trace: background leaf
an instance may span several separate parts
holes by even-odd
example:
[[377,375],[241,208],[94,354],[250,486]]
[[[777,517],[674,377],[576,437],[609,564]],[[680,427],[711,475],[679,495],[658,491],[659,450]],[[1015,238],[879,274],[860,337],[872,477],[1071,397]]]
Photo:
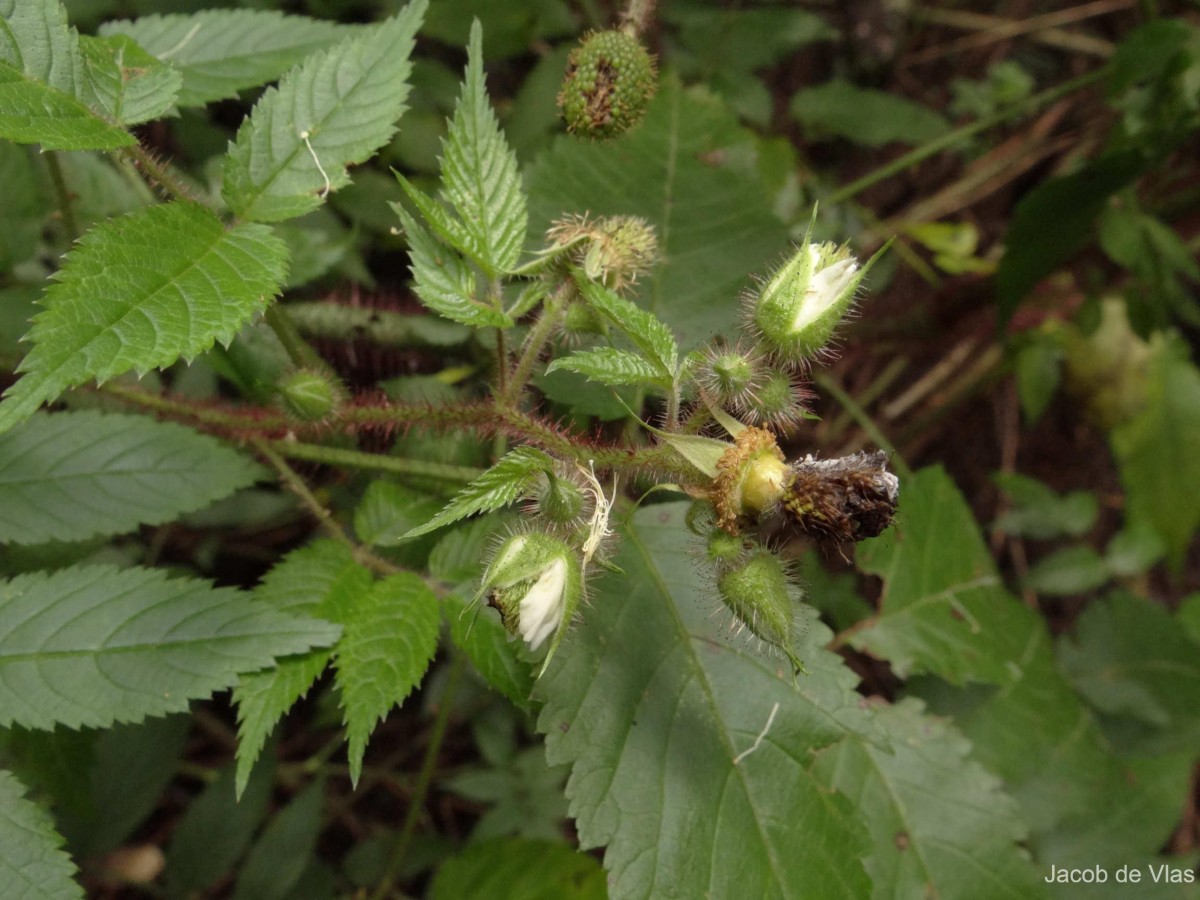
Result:
[[91,412],[37,415],[22,429],[0,436],[0,542],[31,543],[80,540],[100,534],[119,534],[142,524],[159,524],[206,505],[254,482],[264,474],[260,466],[214,439],[181,426],[137,416]]
[[1111,440],[1128,498],[1129,516],[1132,521],[1150,525],[1166,542],[1169,560],[1176,569],[1180,567],[1200,521],[1200,505],[1191,491],[1180,486],[1200,484],[1200,374],[1178,342],[1172,341],[1152,358],[1142,411],[1112,431]]
[[816,137],[835,136],[866,146],[879,146],[894,142],[917,144],[939,137],[949,130],[949,123],[938,113],[922,105],[887,92],[859,87],[846,80],[834,79],[818,86],[802,89],[794,94],[789,107],[792,115],[810,135]]
[[100,29],[101,36],[127,35],[148,52],[164,62],[168,62],[181,73],[183,80],[177,102],[180,107],[196,106],[236,96],[239,92],[274,80],[314,51],[326,48],[352,33],[351,27],[299,16],[284,15],[272,10],[231,9],[227,10],[206,10],[188,15],[145,15],[133,21],[124,20],[105,23]]
[[430,900],[460,900],[471,897],[487,897],[493,900],[604,900],[608,895],[603,871],[595,860],[560,843],[522,839],[503,839],[474,844],[459,854],[446,859],[439,868],[429,893]]
[[420,578],[408,572],[383,579],[369,592],[356,598],[344,619],[345,632],[337,647],[336,682],[340,690],[346,728],[351,781],[357,784],[368,738],[377,723],[395,706],[400,704],[421,681],[436,652],[440,617],[437,599]]
[[[536,690],[546,700],[537,725],[546,736],[548,762],[573,764],[567,791],[582,847],[606,845],[605,864],[613,897],[653,897],[664,884],[681,896],[863,898],[871,890],[859,857],[867,850],[865,827],[844,797],[832,792],[808,768],[811,752],[853,733],[874,734],[852,688],[857,679],[836,656],[820,648],[829,632],[814,621],[800,652],[811,674],[793,683],[787,663],[730,647],[709,615],[715,603],[692,556],[691,536],[682,523],[687,503],[647,507],[634,516],[615,561],[628,577],[606,577],[592,585],[593,601]],[[767,735],[756,750],[738,759],[766,728]]]
[[140,373],[171,364],[180,357],[192,358],[218,341],[228,342],[253,313],[262,310],[279,289],[286,271],[286,250],[264,225],[243,224],[227,228],[214,213],[194,203],[174,202],[140,210],[92,229],[74,248],[43,299],[45,310],[38,315],[28,335],[33,347],[18,368],[25,375],[7,391],[0,407],[0,434],[27,417],[43,402],[54,399],[64,390],[93,378],[101,382],[134,368]]
[[874,898],[911,897],[1037,898],[1046,896],[1045,883],[1017,842],[1027,839],[1026,828],[1012,799],[1000,792],[998,779],[969,759],[970,744],[947,723],[925,715],[921,703],[909,699],[894,706],[876,706],[876,722],[888,735],[891,746],[887,751],[852,735],[820,753],[814,771],[855,802],[874,839],[874,850],[865,863],[874,881]]
[[225,161],[222,195],[237,216],[260,221],[279,221],[305,214],[322,204],[325,193],[349,182],[346,166],[367,160],[394,134],[396,121],[404,112],[409,91],[410,53],[427,4],[425,0],[414,0],[397,16],[371,29],[361,37],[348,38],[329,50],[316,53],[282,79],[278,88],[267,89],[241,127]]
[[189,700],[232,685],[240,674],[271,665],[277,657],[335,641],[339,629],[329,623],[283,615],[265,606],[248,608],[245,595],[192,579],[171,579],[161,570],[88,566],[19,576],[0,584],[0,616],[8,626],[0,641],[0,724],[35,728],[103,726],[186,709]]
[[637,215],[646,218],[657,230],[661,263],[642,284],[640,304],[670,324],[685,351],[716,333],[729,331],[737,319],[737,297],[750,281],[747,272],[765,274],[787,247],[787,230],[771,211],[768,194],[756,172],[737,167],[737,155],[752,150],[753,140],[719,101],[701,91],[686,91],[670,77],[664,79],[640,126],[618,139],[600,144],[562,137],[527,170],[531,231],[541,233],[564,214],[590,212],[594,215]]
[[25,790],[11,773],[0,770],[0,880],[9,896],[30,900],[67,900],[84,897],[83,891],[73,878],[77,870],[68,855],[61,850],[62,839],[56,832],[50,815],[38,805],[24,797]]
[[851,637],[852,644],[890,662],[899,675],[930,671],[953,683],[974,680],[1006,685],[1014,679],[1013,662],[1021,658],[1025,650],[1022,640],[1035,616],[1007,593],[996,574],[992,558],[980,537],[972,515],[952,481],[939,467],[932,467],[919,472],[902,485],[903,502],[897,526],[885,534],[859,544],[858,563],[861,570],[882,576],[886,584],[878,614]]

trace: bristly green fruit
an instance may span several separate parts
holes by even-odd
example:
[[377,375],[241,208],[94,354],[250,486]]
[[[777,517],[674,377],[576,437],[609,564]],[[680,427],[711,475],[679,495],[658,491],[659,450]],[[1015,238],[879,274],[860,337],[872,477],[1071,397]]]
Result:
[[322,420],[332,413],[340,400],[339,391],[327,376],[310,370],[299,370],[289,374],[280,381],[277,387],[284,406],[288,413],[305,422],[314,422]]
[[608,139],[621,134],[639,122],[656,90],[657,75],[653,58],[637,39],[623,31],[611,30],[588,34],[569,56],[565,78],[558,99],[568,131],[574,134],[599,139]]
[[717,585],[721,599],[737,620],[754,635],[782,652],[792,664],[796,671],[804,671],[803,665],[792,649],[795,627],[793,596],[794,587],[790,585],[784,565],[772,552],[763,547],[751,553],[743,563],[729,568],[718,576]]

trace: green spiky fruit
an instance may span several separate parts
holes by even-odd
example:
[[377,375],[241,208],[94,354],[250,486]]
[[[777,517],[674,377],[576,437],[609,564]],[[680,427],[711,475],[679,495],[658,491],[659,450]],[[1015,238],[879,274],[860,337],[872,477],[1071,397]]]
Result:
[[281,398],[288,413],[303,421],[310,422],[320,421],[334,411],[340,399],[338,390],[327,376],[310,370],[298,370],[284,377],[277,386]]
[[571,133],[599,139],[609,139],[624,132],[640,121],[656,89],[656,72],[653,58],[637,39],[621,31],[591,32],[570,55],[565,78],[558,99],[568,129]]

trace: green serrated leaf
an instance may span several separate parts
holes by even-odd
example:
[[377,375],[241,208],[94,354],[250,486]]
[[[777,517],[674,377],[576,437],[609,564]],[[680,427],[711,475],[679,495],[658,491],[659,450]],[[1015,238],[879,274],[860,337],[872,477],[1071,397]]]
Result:
[[1144,728],[1143,752],[1160,753],[1196,747],[1200,742],[1200,646],[1183,633],[1177,620],[1160,604],[1148,602],[1122,591],[1090,604],[1078,621],[1073,636],[1061,638],[1057,651],[1066,678],[1096,708],[1105,714],[1133,718],[1155,727],[1157,733],[1151,734]]
[[933,466],[918,473],[902,486],[902,508],[897,530],[859,544],[858,563],[861,570],[884,577],[885,589],[878,615],[852,636],[851,644],[889,661],[898,674],[928,671],[956,684],[971,680],[1007,685],[1020,675],[1014,667],[1025,651],[1020,635],[1028,633],[1031,611],[1005,591],[970,511],[956,487],[942,469]]
[[132,135],[108,122],[87,104],[95,99],[84,67],[77,32],[67,24],[65,7],[57,0],[0,0],[0,137],[24,143],[37,142],[47,149],[110,149],[135,143]]
[[670,380],[664,378],[660,368],[634,353],[606,347],[600,347],[590,350],[576,351],[567,356],[555,359],[546,369],[546,375],[561,369],[582,374],[590,380],[613,386],[643,384],[669,388]]
[[256,481],[262,474],[261,467],[214,439],[182,426],[137,416],[88,412],[35,415],[22,429],[0,436],[0,541],[27,544],[56,540],[75,541],[102,534],[121,534],[141,524],[159,524],[200,508]]
[[521,447],[512,451],[458,493],[445,508],[423,525],[409,531],[402,538],[409,539],[482,512],[489,512],[510,504],[525,495],[537,473],[550,470],[553,460],[542,451],[529,447]]
[[375,726],[393,706],[399,705],[421,681],[436,652],[440,617],[437,599],[421,579],[408,572],[382,579],[366,594],[359,597],[344,619],[345,631],[337,647],[336,682],[340,690],[348,743],[348,758],[352,783],[358,783],[367,741]]
[[115,35],[108,38],[82,37],[80,45],[88,75],[93,106],[114,122],[129,125],[145,122],[161,116],[173,107],[182,83],[182,75],[174,68],[161,62],[141,48],[127,35]]
[[[349,546],[331,541],[317,541],[291,553],[268,573],[255,592],[256,599],[281,613],[341,621],[358,600],[372,589],[371,573],[355,561]],[[245,789],[256,761],[271,731],[282,717],[308,690],[325,669],[332,656],[332,650],[322,649],[280,659],[275,668],[243,676],[233,694],[238,710],[238,744],[235,788],[239,797]]]
[[0,60],[32,79],[66,95],[82,99],[86,81],[78,48],[78,34],[69,26],[65,7],[57,0],[0,0]]
[[43,300],[44,307],[27,336],[34,346],[18,367],[24,376],[7,391],[0,407],[0,434],[30,416],[42,402],[55,399],[64,389],[95,379],[102,382],[131,369],[141,372],[171,364],[180,357],[192,358],[218,341],[228,343],[253,313],[261,311],[280,288],[286,269],[286,248],[264,225],[242,224],[227,228],[215,214],[196,203],[174,202],[144,209],[95,227],[76,244]]
[[458,900],[469,897],[486,897],[492,900],[603,900],[608,897],[603,870],[594,859],[561,843],[511,838],[475,843],[459,854],[445,859],[439,867],[429,893],[430,900]]
[[712,94],[684,90],[674,78],[665,77],[640,126],[615,141],[588,143],[563,135],[527,170],[532,232],[541,233],[564,214],[590,212],[592,216],[635,215],[645,218],[659,234],[661,263],[641,285],[642,306],[672,326],[684,350],[734,328],[738,319],[736,300],[750,272],[766,273],[787,246],[787,229],[771,210],[769,196],[759,174],[736,165],[739,154],[756,154],[757,141]]
[[589,304],[627,334],[632,341],[659,370],[659,377],[669,382],[674,378],[678,365],[678,348],[670,328],[656,316],[617,294],[602,284],[578,276],[576,281],[582,294]]
[[455,110],[444,145],[441,171],[443,193],[460,217],[470,242],[464,250],[491,277],[514,267],[525,239],[527,224],[526,202],[515,155],[506,143],[487,98],[483,72],[482,29],[477,19],[471,29],[463,91]]
[[870,885],[859,857],[867,850],[866,828],[844,797],[832,792],[807,769],[811,752],[853,733],[869,737],[874,733],[853,689],[857,679],[836,655],[823,649],[830,632],[813,619],[799,650],[810,673],[794,681],[788,663],[730,646],[726,630],[710,616],[717,602],[694,555],[684,520],[687,503],[641,509],[625,531],[617,563],[628,577],[607,577],[592,585],[593,599],[535,691],[546,701],[537,724],[546,737],[548,761],[574,766],[566,791],[583,848],[606,845],[604,860],[613,897],[655,897],[666,884],[680,897],[855,898],[870,896]]
[[813,771],[839,792],[855,799],[855,805],[871,832],[875,849],[865,863],[874,883],[873,898],[915,897],[1044,898],[1046,885],[1019,843],[1027,838],[1027,829],[1012,798],[1000,792],[999,780],[969,758],[970,744],[949,724],[924,714],[923,704],[907,699],[896,706],[876,707],[876,723],[888,734],[892,747],[888,752],[852,736],[820,753]]
[[164,571],[138,568],[120,570],[110,566],[80,566],[54,572],[22,575],[0,584],[0,617],[7,625],[0,642],[0,725],[18,724],[32,728],[103,726],[187,709],[188,701],[234,684],[239,674],[272,665],[275,657],[330,644],[338,637],[338,628],[330,623],[283,615],[265,606],[248,608],[244,593],[216,588],[196,579],[169,579]]
[[0,60],[0,137],[20,143],[39,143],[44,150],[107,150],[135,144],[135,138],[123,129],[107,122],[83,103],[73,97],[23,77],[19,71]]
[[395,123],[407,107],[411,52],[428,0],[412,0],[404,11],[361,36],[346,39],[328,51],[317,52],[281,80],[279,86],[266,91],[242,126],[225,160],[222,195],[237,216],[259,221],[279,221],[299,216],[320,206],[327,193],[349,182],[346,166],[364,161],[388,141],[395,130]]
[[400,203],[391,203],[392,207],[399,217],[408,242],[415,290],[418,297],[427,308],[453,321],[472,326],[507,328],[514,324],[513,320],[500,310],[476,301],[476,273],[458,253],[438,243],[411,215]]
[[12,773],[0,769],[0,881],[7,895],[25,900],[70,900],[84,897],[83,891],[74,878],[78,871],[70,858],[62,849],[63,839],[56,831],[53,820],[45,809],[25,797],[25,789]]
[[177,101],[180,107],[197,106],[217,100],[235,97],[239,92],[274,80],[314,51],[327,48],[352,32],[352,27],[266,10],[207,10],[188,15],[147,15],[132,21],[125,20],[106,23],[100,27],[100,35],[127,35],[161,61],[170,63],[182,74],[183,82]]

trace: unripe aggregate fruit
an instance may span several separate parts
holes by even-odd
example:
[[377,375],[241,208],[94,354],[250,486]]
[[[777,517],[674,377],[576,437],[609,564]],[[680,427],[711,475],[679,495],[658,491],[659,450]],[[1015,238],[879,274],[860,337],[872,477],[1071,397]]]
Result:
[[566,74],[558,100],[568,129],[571,133],[599,139],[608,139],[621,134],[640,121],[656,88],[656,72],[653,58],[637,39],[621,30],[588,33],[569,56]]

